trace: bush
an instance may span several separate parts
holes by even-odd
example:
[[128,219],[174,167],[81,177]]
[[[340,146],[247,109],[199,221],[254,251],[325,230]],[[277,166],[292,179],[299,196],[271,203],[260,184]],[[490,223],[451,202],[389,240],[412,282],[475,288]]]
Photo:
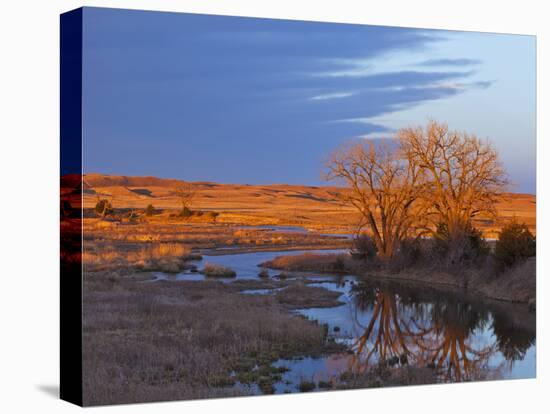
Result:
[[497,264],[501,269],[509,267],[528,258],[536,255],[536,242],[535,238],[529,230],[525,223],[519,224],[515,220],[502,228],[495,246],[495,251],[494,253]]
[[188,207],[184,207],[181,211],[180,214],[181,217],[183,217],[187,218],[192,216],[193,214],[193,213]]
[[303,381],[299,384],[298,388],[300,392],[309,392],[315,390],[315,383],[308,381]]
[[401,241],[393,256],[391,260],[388,264],[389,270],[393,272],[398,272],[410,267],[416,264],[420,259],[422,255],[421,241],[417,239],[409,238]]
[[111,203],[106,199],[102,199],[97,202],[95,209],[96,213],[104,217],[108,215],[113,213],[113,209]]
[[211,211],[207,212],[208,219],[209,218],[213,221],[217,220],[216,219],[219,215],[219,213],[214,211]]
[[269,276],[268,270],[264,269],[262,270],[258,273],[258,277],[263,278],[268,278]]
[[146,207],[145,211],[145,215],[148,217],[150,217],[154,215],[155,213],[155,209],[153,205],[151,204],[150,204]]
[[214,277],[236,277],[236,272],[230,268],[226,266],[209,263],[206,263],[202,271],[205,276]]
[[377,254],[377,251],[375,243],[369,235],[365,234],[361,234],[356,237],[353,241],[352,245],[351,254],[354,258],[363,259],[363,260],[375,258]]
[[461,266],[467,266],[477,264],[489,254],[490,249],[487,243],[483,238],[481,232],[468,223],[459,235],[450,236],[447,227],[444,223],[439,223],[432,246],[432,260],[439,263],[448,268],[453,268],[459,270]]
[[62,217],[66,217],[70,216],[73,210],[72,206],[69,201],[65,200],[63,200],[60,205],[61,209],[61,215]]
[[129,222],[136,222],[138,218],[138,214],[133,210],[131,210],[127,215]]

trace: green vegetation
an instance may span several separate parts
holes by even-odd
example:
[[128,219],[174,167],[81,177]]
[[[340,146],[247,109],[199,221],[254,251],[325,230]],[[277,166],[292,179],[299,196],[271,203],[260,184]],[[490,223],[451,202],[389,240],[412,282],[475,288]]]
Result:
[[446,268],[461,267],[478,264],[481,260],[489,254],[490,250],[480,231],[474,228],[469,221],[460,231],[456,229],[454,234],[451,234],[446,223],[440,222],[434,235],[433,243],[432,260],[436,260],[441,265]]
[[536,240],[525,224],[521,224],[514,220],[502,228],[495,246],[494,254],[498,265],[501,269],[510,267],[528,258],[536,255]]

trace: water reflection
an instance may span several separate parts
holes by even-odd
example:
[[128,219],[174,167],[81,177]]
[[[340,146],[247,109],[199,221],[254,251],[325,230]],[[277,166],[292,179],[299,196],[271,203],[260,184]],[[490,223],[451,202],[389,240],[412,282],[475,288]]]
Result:
[[[355,297],[356,303],[356,311],[372,307],[372,316],[364,332],[358,339],[353,347],[355,354],[350,361],[355,371],[361,372],[366,370],[371,362],[372,357],[375,356],[377,361],[384,361],[397,358],[404,362],[410,353],[405,327],[402,323],[396,295],[387,291],[376,288],[371,290],[364,285],[354,289],[357,293]],[[360,323],[356,313],[356,323]]]
[[498,349],[509,363],[512,364],[516,361],[520,361],[524,359],[528,350],[535,344],[535,332],[526,328],[521,324],[515,323],[510,315],[502,314],[495,314],[492,323],[493,332],[496,337],[496,345]]
[[[375,285],[363,282],[354,286],[350,292],[355,322],[363,331],[353,344],[354,355],[350,360],[350,370],[360,373],[366,371],[372,364],[381,362],[393,366],[409,364],[436,369],[438,381],[447,382],[477,380],[502,377],[505,363],[511,369],[515,361],[522,360],[535,341],[534,331],[514,325],[510,317],[503,313],[492,313],[487,307],[462,298],[444,297],[434,292],[422,292],[392,285]],[[499,354],[505,358],[495,358]]]

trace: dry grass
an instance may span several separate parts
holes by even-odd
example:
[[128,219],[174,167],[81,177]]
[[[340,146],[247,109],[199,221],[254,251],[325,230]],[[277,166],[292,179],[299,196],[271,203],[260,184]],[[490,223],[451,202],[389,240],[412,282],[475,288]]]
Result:
[[278,256],[274,259],[270,261],[262,263],[261,266],[276,269],[291,271],[313,271],[329,273],[339,273],[346,272],[346,264],[349,264],[351,258],[346,254],[323,254],[306,253],[299,255],[290,255]]
[[155,243],[176,243],[190,245],[197,249],[211,249],[230,246],[235,248],[258,249],[278,248],[282,249],[306,247],[331,248],[345,248],[349,246],[349,241],[345,239],[322,237],[317,234],[299,233],[281,233],[269,229],[255,228],[241,229],[231,224],[217,223],[191,223],[167,217],[140,222],[133,224],[123,223],[107,228],[97,227],[97,223],[102,221],[96,218],[84,218],[83,223],[84,241],[90,244],[95,243],[128,244],[137,246]]
[[536,258],[532,257],[508,269],[495,277],[488,280],[481,275],[477,275],[478,279],[484,280],[475,280],[474,288],[481,293],[487,296],[502,300],[521,302],[528,302],[536,299]]
[[213,277],[236,277],[236,272],[232,269],[228,267],[211,263],[205,263],[204,267],[201,272],[206,276]]
[[174,282],[140,283],[129,277],[117,276],[109,271],[85,275],[83,318],[84,391],[85,405],[143,402],[149,401],[208,398],[243,394],[247,391],[231,388],[232,381],[228,373],[246,362],[267,364],[274,359],[310,353],[324,349],[324,329],[315,323],[290,314],[271,297],[238,295],[238,288],[214,281],[200,283],[186,282]]
[[401,366],[397,368],[391,368],[384,364],[379,364],[366,372],[362,373],[347,372],[343,374],[331,384],[331,388],[340,389],[375,388],[382,387],[412,385],[416,385],[433,384],[437,383],[437,372],[433,369],[421,367],[408,366]]
[[171,257],[180,257],[191,253],[190,247],[182,244],[170,243],[162,243],[153,245],[147,252],[151,257],[156,259],[168,256]]
[[283,304],[292,309],[307,308],[315,307],[316,308],[337,306],[344,303],[338,301],[338,298],[342,295],[338,292],[330,291],[320,287],[313,287],[305,285],[301,283],[297,283],[291,285],[283,290],[280,291],[274,296],[279,303]]
[[191,248],[187,245],[175,243],[164,243],[139,246],[93,243],[88,242],[84,244],[82,256],[82,262],[86,269],[90,271],[104,270],[109,269],[138,267],[147,270],[152,270],[156,267],[166,267],[169,263],[180,266],[187,260],[194,257],[191,254]]

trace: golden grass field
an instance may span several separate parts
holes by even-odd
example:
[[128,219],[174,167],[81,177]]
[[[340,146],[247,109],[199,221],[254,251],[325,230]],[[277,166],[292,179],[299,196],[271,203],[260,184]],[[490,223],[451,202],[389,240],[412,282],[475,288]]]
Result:
[[[333,186],[308,186],[279,184],[271,185],[223,184],[210,182],[194,182],[193,187],[195,195],[191,205],[192,210],[215,211],[221,214],[216,219],[217,223],[249,225],[285,225],[302,226],[309,230],[327,233],[353,233],[359,220],[358,213],[350,206],[343,204],[339,197],[344,189]],[[83,177],[84,209],[92,209],[100,198],[108,198],[115,209],[142,209],[151,204],[166,215],[179,209],[180,203],[175,191],[182,181],[152,177],[113,176],[100,174],[88,174]],[[504,222],[515,216],[519,222],[525,222],[534,234],[536,230],[536,196],[529,194],[507,193],[497,207],[499,219],[477,219],[474,224],[483,231],[486,237],[494,237]]]

